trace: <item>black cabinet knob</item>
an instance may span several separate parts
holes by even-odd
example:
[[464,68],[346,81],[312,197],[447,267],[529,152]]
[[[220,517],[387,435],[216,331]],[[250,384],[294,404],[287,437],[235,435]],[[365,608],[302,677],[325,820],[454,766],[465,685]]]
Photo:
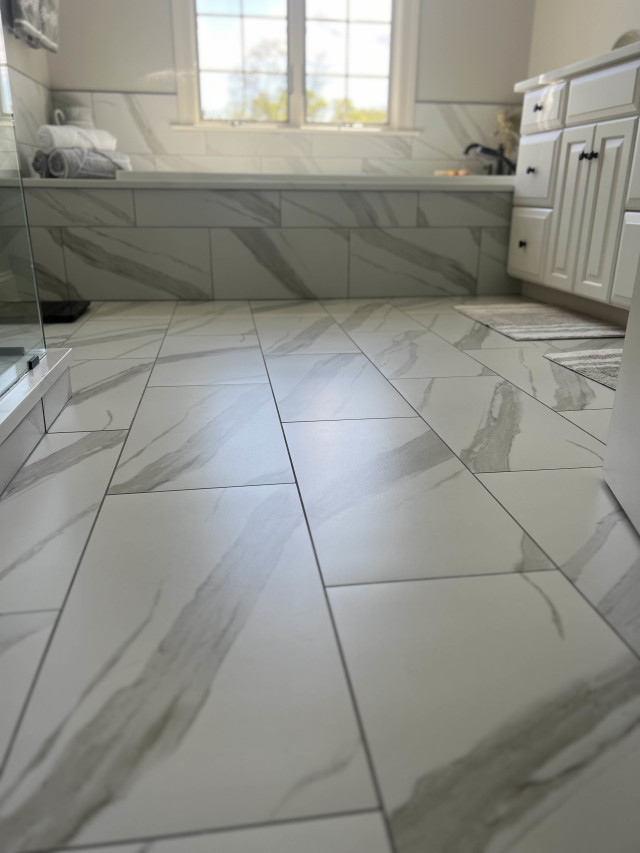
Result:
[[523,240],[519,240],[518,245],[519,248],[524,248],[527,246],[527,242]]
[[532,174],[535,173],[536,169],[534,167],[530,166],[526,169],[526,173],[528,174]]
[[533,112],[542,111],[543,109],[543,104],[535,104],[533,108]]
[[598,152],[592,150],[589,154],[585,155],[588,160],[597,159],[598,157]]

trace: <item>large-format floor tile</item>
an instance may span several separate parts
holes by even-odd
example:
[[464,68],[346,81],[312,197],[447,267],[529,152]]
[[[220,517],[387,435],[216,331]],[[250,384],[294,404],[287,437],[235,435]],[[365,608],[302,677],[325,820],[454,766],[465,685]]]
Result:
[[438,297],[435,296],[431,297],[395,297],[388,300],[395,307],[410,314],[417,312],[425,312],[440,313],[454,311],[453,306],[461,303],[470,301],[472,297],[452,296],[444,296]]
[[90,431],[112,429],[128,429],[130,425],[152,369],[153,361],[142,359],[91,360],[72,363],[70,371],[72,387],[72,397],[48,431],[59,432]]
[[602,849],[628,853],[636,848],[640,830],[636,783],[640,767],[640,663],[558,572],[396,584],[331,590],[331,603],[390,822],[397,853],[500,851],[504,853],[601,853]]
[[302,352],[311,353],[336,353],[359,352],[358,348],[334,320],[331,316],[292,316],[285,318],[257,315],[255,320],[258,335],[263,351],[270,354],[282,354]]
[[473,472],[509,471],[548,468],[601,467],[605,446],[510,383],[498,376],[480,376],[463,378],[407,379],[397,381],[393,384]]
[[[390,853],[390,849],[381,815],[374,813],[365,813],[339,817],[280,824],[211,834],[184,836],[171,839],[143,842],[139,844],[110,846],[99,848],[106,853],[303,853]],[[96,848],[81,848],[74,847],[72,851],[87,852]]]
[[420,419],[380,420],[289,424],[284,428],[326,584],[340,584],[551,568],[548,560],[443,443]]
[[191,302],[178,304],[168,331],[168,335],[249,335],[255,332],[253,320],[249,306],[246,301],[221,301],[215,300],[208,303],[204,302]]
[[169,322],[175,309],[176,302],[168,301],[122,301],[104,302],[98,307],[93,315],[93,319],[104,320],[152,320],[159,325]]
[[535,346],[536,342],[528,342],[524,344],[492,330],[487,326],[475,322],[468,317],[456,311],[452,311],[445,313],[434,313],[428,310],[422,311],[418,309],[410,312],[412,317],[419,321],[423,325],[461,350],[473,350],[483,348],[494,348]]
[[0,766],[4,756],[47,642],[57,616],[57,611],[0,615],[0,682],[2,689],[0,696]]
[[323,304],[326,309],[343,328],[346,332],[365,331],[391,331],[420,330],[421,326],[418,322],[402,312],[394,308],[390,303],[383,299],[350,299],[348,300],[324,300]]
[[74,360],[79,361],[88,359],[137,358],[156,358],[167,329],[167,325],[149,325],[149,321],[133,322],[88,320],[68,340],[65,345],[72,348]]
[[125,439],[125,432],[115,431],[46,435],[24,467],[19,471],[0,501],[0,538],[3,544],[0,560],[0,611],[14,611],[57,608],[61,606]]
[[241,384],[204,387],[150,387],[144,394],[110,489],[111,494],[294,482],[270,387],[266,384],[251,385]]
[[225,383],[252,383],[268,381],[261,352],[254,331],[249,335],[228,335],[206,336],[189,335],[181,336],[176,335],[167,337],[163,344],[149,383],[151,386],[174,385],[201,385]]
[[445,376],[477,376],[489,372],[478,362],[433,333],[423,328],[419,331],[391,332],[352,332],[352,337],[365,354],[369,357],[384,375],[389,379]]
[[563,416],[581,428],[595,437],[601,442],[606,443],[610,426],[612,411],[611,409],[603,409],[595,410],[589,410],[570,412],[560,412]]
[[635,649],[640,651],[640,538],[605,483],[601,470],[585,469],[484,475],[480,478],[487,487],[551,557],[566,575]]
[[286,317],[298,315],[311,316],[309,315],[322,316],[326,316],[327,312],[320,301],[313,299],[269,299],[265,300],[251,300],[249,304],[252,312],[255,317],[264,316],[279,316]]
[[412,417],[416,414],[398,393],[370,363],[364,355],[347,353],[330,355],[273,355],[267,357],[267,366],[282,421],[323,420],[366,418]]
[[545,358],[541,349],[520,347],[488,350],[472,350],[469,354],[492,370],[551,408],[557,411],[608,408],[613,407],[614,391],[558,364]]
[[6,851],[100,843],[371,808],[377,805],[296,489],[288,486],[107,497],[3,778],[0,829]]

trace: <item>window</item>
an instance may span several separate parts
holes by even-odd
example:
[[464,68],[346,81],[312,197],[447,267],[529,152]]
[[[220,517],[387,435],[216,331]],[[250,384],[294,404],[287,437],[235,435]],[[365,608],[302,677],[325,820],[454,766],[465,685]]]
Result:
[[217,0],[172,0],[180,118],[183,124],[221,122],[232,125],[287,125],[293,127],[407,128],[411,127],[416,63],[419,0]]

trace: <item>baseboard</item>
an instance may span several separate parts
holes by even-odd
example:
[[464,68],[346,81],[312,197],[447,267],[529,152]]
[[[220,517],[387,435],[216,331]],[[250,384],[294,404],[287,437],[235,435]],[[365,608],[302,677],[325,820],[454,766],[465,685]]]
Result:
[[606,322],[614,323],[626,328],[629,310],[588,299],[574,294],[561,291],[531,282],[523,282],[522,295],[539,301],[571,309]]

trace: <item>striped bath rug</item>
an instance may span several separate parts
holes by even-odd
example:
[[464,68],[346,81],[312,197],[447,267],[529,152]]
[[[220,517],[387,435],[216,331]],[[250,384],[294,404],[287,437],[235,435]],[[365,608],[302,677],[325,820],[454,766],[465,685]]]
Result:
[[545,357],[550,360],[572,370],[612,389],[616,389],[622,354],[622,349],[598,349],[596,350],[583,350],[571,352],[546,353]]
[[619,326],[611,324],[555,306],[534,302],[498,302],[492,303],[454,305],[455,309],[474,320],[491,328],[515,340],[537,340],[603,338],[624,337],[626,331]]

